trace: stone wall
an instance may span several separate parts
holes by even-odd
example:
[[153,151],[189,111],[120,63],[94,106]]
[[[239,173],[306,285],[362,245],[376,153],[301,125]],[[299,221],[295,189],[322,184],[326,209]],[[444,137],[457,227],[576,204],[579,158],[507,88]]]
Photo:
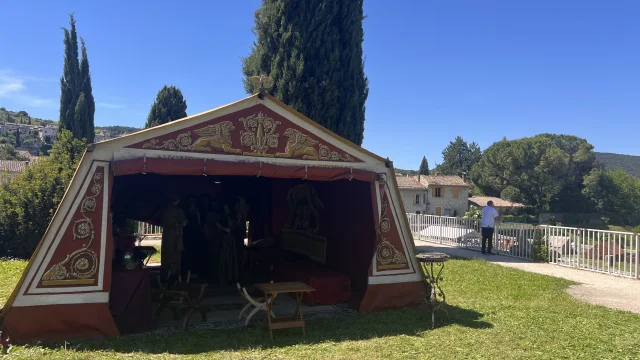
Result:
[[441,207],[442,211],[441,215],[444,216],[446,213],[446,209],[449,209],[449,216],[455,216],[460,217],[464,215],[468,209],[468,188],[464,187],[459,187],[459,197],[454,197],[454,186],[439,186],[442,190],[441,197],[434,197],[430,186],[428,194],[428,200],[429,202],[427,212],[430,215],[436,215],[436,207]]

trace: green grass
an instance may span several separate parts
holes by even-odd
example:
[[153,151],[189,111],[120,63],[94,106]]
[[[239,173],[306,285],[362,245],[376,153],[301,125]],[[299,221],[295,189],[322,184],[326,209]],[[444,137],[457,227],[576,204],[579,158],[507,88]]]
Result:
[[157,245],[154,245],[154,247],[157,251],[156,253],[152,255],[149,261],[149,263],[160,263],[161,261],[161,246]]
[[[270,340],[268,333],[262,326],[227,330],[191,331],[160,335],[134,335],[100,341],[77,341],[65,344],[38,345],[13,347],[9,358],[97,359],[198,358],[248,359],[457,359],[640,359],[640,316],[578,302],[563,292],[572,282],[507,268],[477,260],[458,259],[448,262],[445,269],[443,287],[447,295],[449,319],[439,312],[436,330],[431,330],[429,313],[416,309],[406,309],[338,318],[307,321],[307,336],[303,337],[299,329],[274,330],[274,341]],[[24,262],[0,263],[3,274],[8,271],[10,279],[3,278],[1,296],[6,298]]]

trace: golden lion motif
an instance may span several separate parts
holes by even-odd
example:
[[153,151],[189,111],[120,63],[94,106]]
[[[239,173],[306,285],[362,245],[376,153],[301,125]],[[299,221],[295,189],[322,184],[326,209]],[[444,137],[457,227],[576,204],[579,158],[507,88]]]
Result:
[[224,121],[213,125],[209,125],[200,129],[194,130],[193,132],[201,137],[196,140],[191,146],[191,150],[194,151],[209,152],[213,150],[222,151],[226,153],[242,154],[242,150],[233,148],[232,146],[231,133],[236,129],[230,121]]
[[282,134],[288,138],[284,153],[277,153],[275,157],[288,158],[301,158],[305,160],[319,160],[319,156],[314,146],[316,146],[319,142],[307,135],[305,135],[299,131],[292,128],[289,128]]

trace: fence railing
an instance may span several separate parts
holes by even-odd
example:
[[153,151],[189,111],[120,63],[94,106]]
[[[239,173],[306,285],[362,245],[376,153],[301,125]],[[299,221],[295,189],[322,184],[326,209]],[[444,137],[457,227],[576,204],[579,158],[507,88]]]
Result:
[[147,235],[158,235],[162,233],[162,227],[160,226],[142,222],[138,222],[137,225],[137,232],[138,234]]
[[[624,232],[543,225],[536,226],[528,224],[498,222],[495,227],[493,240],[494,250],[498,254],[526,259],[546,261],[556,265],[638,279],[640,253],[640,235],[629,232]],[[475,250],[481,250],[481,229],[479,220],[427,215],[407,214],[412,235],[417,240],[432,242]]]

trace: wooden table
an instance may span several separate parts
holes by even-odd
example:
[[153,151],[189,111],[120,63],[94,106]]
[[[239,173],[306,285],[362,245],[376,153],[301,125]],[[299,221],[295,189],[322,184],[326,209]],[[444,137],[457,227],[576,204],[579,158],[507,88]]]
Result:
[[[261,290],[265,295],[265,299],[267,307],[267,323],[270,333],[271,339],[273,339],[272,329],[276,329],[301,327],[303,331],[303,335],[305,335],[305,326],[300,308],[303,295],[316,290],[314,288],[301,282],[282,282],[280,283],[263,283],[255,285],[256,289]],[[283,294],[286,293],[296,293],[297,307],[294,316],[273,318],[270,316],[273,303],[278,294]]]

